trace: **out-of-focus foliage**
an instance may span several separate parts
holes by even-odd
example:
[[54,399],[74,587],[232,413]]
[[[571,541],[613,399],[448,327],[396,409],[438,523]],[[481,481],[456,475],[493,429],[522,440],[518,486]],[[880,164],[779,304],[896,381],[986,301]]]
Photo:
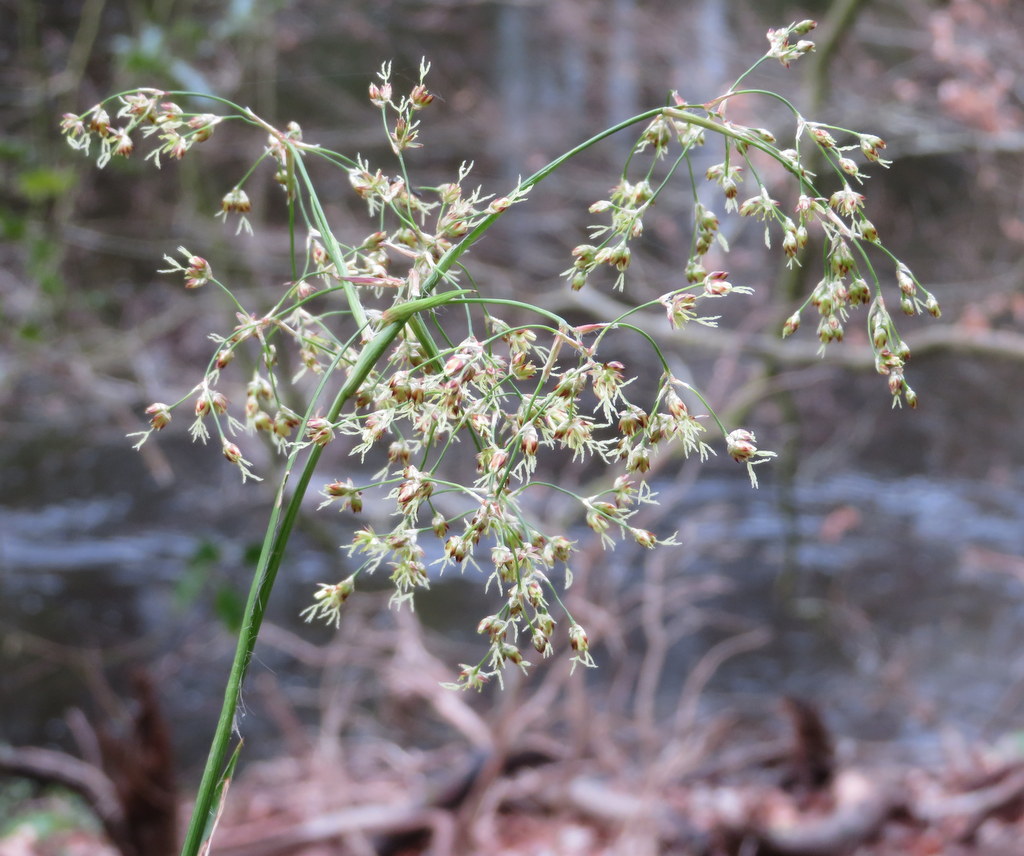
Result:
[[[203,167],[225,177],[217,187],[190,164],[168,165],[157,181],[131,182],[141,165],[131,161],[91,174],[63,147],[55,123],[65,109],[81,110],[107,92],[138,85],[211,89],[277,121],[299,120],[308,139],[383,160],[387,155],[365,87],[383,60],[394,59],[397,78],[412,79],[422,56],[431,59],[433,87],[441,96],[419,167],[443,179],[463,160],[475,160],[477,180],[496,193],[574,140],[643,107],[663,102],[671,88],[694,100],[714,94],[762,44],[766,27],[809,13],[821,17],[825,36],[836,4],[749,3],[711,0],[682,4],[659,0],[553,0],[539,4],[414,1],[240,0],[231,3],[105,0],[37,4],[22,0],[0,38],[3,66],[0,226],[6,239],[0,271],[3,327],[15,341],[0,363],[0,401],[59,422],[90,400],[123,409],[125,416],[203,345],[202,332],[186,332],[185,311],[154,273],[163,254],[180,244],[232,245],[238,239],[209,229],[208,218],[252,151]],[[1011,0],[960,0],[939,6],[918,1],[862,3],[834,53],[777,82],[799,100],[822,99],[826,119],[885,137],[894,168],[869,186],[872,219],[937,295],[956,330],[1008,329],[1020,324],[1024,199],[1007,189],[1021,185],[1021,6]],[[544,190],[543,214],[508,218],[504,233],[475,250],[497,281],[564,300],[556,278],[570,247],[566,222],[585,228],[585,204],[605,196],[623,149],[613,144],[568,169],[562,182]],[[793,300],[814,287],[814,281],[779,287],[780,271],[764,267],[754,232],[728,237],[740,250],[732,273],[757,288],[762,307],[746,331],[774,337]],[[636,266],[656,296],[677,277],[691,236],[677,217],[653,212]],[[811,381],[792,381],[802,414],[815,417],[807,439],[825,443],[841,406],[829,390],[832,380],[820,371]],[[256,287],[271,287],[286,274],[283,227],[277,237],[236,251],[237,264]],[[715,402],[745,408],[760,400],[757,364],[720,386]],[[941,383],[927,410],[940,420],[966,418],[1000,402],[980,384],[968,409],[944,403]],[[269,226],[280,220],[279,192],[268,176],[252,213]],[[342,224],[359,201],[340,182],[332,194],[330,215]],[[954,442],[923,426],[923,446],[945,458]],[[814,365],[815,356],[786,345],[781,358],[793,365]],[[699,375],[705,351],[680,350]],[[1008,355],[1019,361],[1020,343],[1007,340]],[[771,127],[776,118],[741,116]],[[985,417],[969,430],[986,431]]]

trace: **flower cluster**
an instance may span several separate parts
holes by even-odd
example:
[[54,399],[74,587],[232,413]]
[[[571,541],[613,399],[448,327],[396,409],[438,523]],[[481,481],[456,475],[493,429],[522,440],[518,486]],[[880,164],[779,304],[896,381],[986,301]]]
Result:
[[409,93],[396,102],[391,81],[391,62],[386,62],[378,73],[379,83],[371,83],[369,87],[369,96],[372,103],[379,108],[386,117],[389,111],[395,114],[394,120],[390,122],[389,137],[393,151],[397,155],[410,148],[418,148],[419,122],[415,117],[418,112],[434,101],[435,96],[429,92],[424,83],[430,64],[423,60],[420,65],[418,82]]
[[703,129],[661,113],[646,127],[634,147],[634,155],[644,152],[649,146],[653,152],[653,161],[642,178],[634,182],[624,177],[610,190],[609,197],[593,203],[589,209],[591,214],[610,214],[610,223],[593,225],[590,229],[590,241],[599,243],[581,244],[572,251],[573,265],[562,273],[574,291],[582,290],[595,270],[604,267],[616,270],[615,289],[624,289],[625,277],[632,255],[630,242],[643,235],[644,217],[667,183],[667,178],[657,183],[654,179],[654,167],[666,154],[673,139],[677,140],[685,153],[704,143]]
[[[359,525],[345,549],[359,568],[339,582],[321,584],[305,616],[335,623],[360,574],[386,569],[394,586],[393,604],[412,604],[414,594],[446,570],[477,570],[498,599],[497,609],[477,625],[488,651],[476,665],[464,665],[454,686],[477,689],[511,665],[524,669],[562,646],[576,664],[593,665],[588,634],[561,602],[558,591],[571,584],[575,542],[535,520],[526,494],[556,487],[536,475],[572,461],[599,461],[608,475],[602,486],[573,495],[581,518],[607,549],[622,540],[645,549],[676,541],[635,525],[637,509],[656,500],[648,480],[655,458],[667,445],[704,460],[712,451],[705,424],[709,416],[733,459],[745,466],[756,488],[755,466],[772,459],[747,428],[728,429],[695,389],[669,373],[664,355],[654,354],[666,369],[651,391],[634,396],[634,367],[603,350],[608,332],[633,330],[625,319],[579,327],[527,303],[493,299],[460,286],[459,256],[511,205],[523,200],[535,177],[497,198],[469,185],[472,164],[463,164],[452,181],[426,188],[411,185],[404,153],[420,145],[419,115],[435,98],[425,85],[425,62],[410,93],[397,96],[386,64],[367,93],[382,115],[398,168],[386,172],[360,157],[352,159],[306,142],[295,122],[280,131],[241,107],[237,114],[268,133],[260,160],[270,164],[305,232],[305,249],[294,252],[292,277],[269,306],[254,311],[216,277],[207,259],[181,246],[164,271],[180,277],[187,290],[214,284],[235,300],[237,324],[224,335],[214,335],[215,351],[203,378],[176,402],[147,407],[150,425],[137,444],[166,426],[179,406],[193,411],[192,438],[205,442],[213,435],[244,478],[257,478],[240,444],[244,435],[259,437],[293,462],[304,449],[313,464],[328,447],[380,468],[370,475],[361,466],[322,484],[320,506],[359,516],[366,504],[391,509],[389,524]],[[589,212],[605,217],[572,252],[573,264],[563,275],[579,290],[598,269],[614,272],[616,288],[623,289],[646,214],[679,169],[711,132],[725,139],[725,157],[703,173],[722,192],[724,211],[763,222],[767,247],[779,231],[786,261],[796,265],[813,229],[821,230],[826,250],[825,275],[785,325],[785,334],[795,332],[808,305],[818,311],[821,345],[842,340],[849,307],[865,305],[878,368],[896,399],[917,402],[902,373],[909,350],[897,333],[865,250],[887,254],[865,213],[858,159],[883,164],[881,139],[845,131],[799,119],[793,149],[781,149],[771,132],[725,120],[729,94],[699,107],[682,103],[648,113],[627,172]],[[101,162],[131,153],[134,130],[159,141],[150,157],[182,157],[193,144],[208,138],[221,117],[187,114],[164,92],[142,90],[121,97],[116,129],[102,105],[62,123],[70,144],[85,151],[98,138]],[[713,247],[729,252],[717,214],[694,190],[692,241],[679,279],[658,300],[673,328],[692,321],[714,327],[718,317],[700,314],[705,301],[752,292],[710,261]],[[335,235],[305,164],[312,157],[343,169],[354,195],[366,203],[374,230],[346,243]],[[769,192],[754,161],[763,154],[781,164],[796,180],[800,198],[791,212]],[[938,306],[905,266],[892,259],[903,312],[938,312]],[[817,191],[799,150],[808,140],[823,152],[843,182],[830,196]],[[809,42],[790,42],[814,27],[807,21],[769,33],[769,57],[786,63],[812,49]],[[252,169],[224,195],[219,216],[238,215],[243,229],[251,204],[244,187]],[[233,407],[223,377],[240,349],[249,350]],[[681,156],[665,157],[675,144]]]
[[[512,326],[492,315],[487,322],[493,334],[485,339],[469,336],[428,361],[407,337],[395,343],[386,372],[370,373],[353,409],[331,425],[333,431],[355,438],[354,454],[366,455],[375,447],[385,448],[389,464],[365,485],[349,479],[323,487],[324,504],[358,512],[365,492],[386,490],[385,499],[393,504],[398,522],[386,533],[367,526],[357,532],[348,551],[362,560],[358,573],[368,573],[387,565],[395,587],[394,604],[410,602],[415,590],[430,585],[425,537],[442,542],[436,569],[471,567],[482,571],[501,595],[504,606],[479,625],[490,646],[484,662],[464,669],[459,686],[477,686],[499,675],[509,663],[528,669],[530,647],[544,657],[552,651],[552,634],[559,620],[548,606],[558,596],[551,575],[561,568],[568,585],[573,544],[563,536],[544,532],[521,503],[522,494],[534,488],[538,457],[548,452],[554,461],[563,451],[582,458],[594,457],[625,470],[606,491],[579,499],[586,522],[608,548],[621,536],[645,548],[674,542],[631,524],[637,507],[655,499],[644,477],[659,446],[670,443],[705,458],[710,452],[700,420],[691,414],[679,394],[689,388],[667,375],[652,409],[627,400],[624,364],[594,359],[595,345],[584,338],[592,329],[564,328],[556,333],[553,347],[541,345],[535,329]],[[452,482],[444,477],[443,457],[460,436],[477,448],[475,479]],[[589,651],[580,635],[573,660],[590,665]],[[531,381],[532,394],[524,395],[524,377]],[[482,563],[481,552],[489,550],[490,563]]]
[[818,26],[814,20],[806,19],[785,28],[769,30],[767,36],[770,46],[768,56],[778,60],[785,67],[789,67],[791,62],[814,50],[814,43],[807,40],[799,40],[794,44],[789,43],[792,36],[803,36]]
[[[849,178],[863,182],[858,163],[845,153],[860,152],[867,161],[887,165],[879,154],[886,144],[878,137],[800,120],[797,133],[798,141],[804,133],[819,149],[841,178],[841,187],[827,197],[816,193],[809,180],[804,181],[805,192],[800,195],[795,209],[804,243],[809,228],[820,228],[825,242],[826,254],[825,275],[808,297],[803,306],[788,318],[783,329],[783,335],[790,335],[799,327],[801,313],[809,304],[820,314],[816,333],[823,346],[842,341],[849,307],[872,304],[868,316],[868,330],[878,371],[887,377],[894,405],[904,401],[911,407],[916,407],[917,396],[904,380],[903,369],[910,352],[886,309],[880,282],[867,251],[868,246],[876,248],[894,265],[901,312],[909,316],[925,312],[937,317],[941,314],[937,300],[917,280],[906,265],[896,259],[883,245],[875,227],[865,214],[865,195],[849,187]],[[834,134],[850,134],[855,141],[841,146]]]
[[[799,329],[802,313],[809,305],[818,311],[817,335],[823,346],[843,340],[850,307],[872,304],[867,321],[877,369],[886,376],[896,405],[903,401],[915,407],[917,399],[902,373],[909,351],[885,308],[882,287],[869,250],[894,265],[901,312],[910,315],[926,312],[938,318],[940,312],[937,300],[882,243],[876,228],[865,212],[865,195],[850,185],[863,183],[862,162],[889,165],[880,155],[886,144],[879,136],[808,121],[798,114],[794,148],[780,148],[771,132],[727,121],[724,111],[730,98],[739,97],[732,91],[700,107],[680,103],[663,111],[675,124],[718,130],[725,139],[725,160],[706,168],[706,177],[722,189],[725,211],[764,221],[765,246],[772,248],[772,226],[782,231],[782,249],[788,265],[800,264],[800,256],[814,230],[819,230],[825,247],[825,275],[783,326],[784,337]],[[685,272],[688,283],[703,284],[706,296],[729,291],[722,274],[707,272],[702,260],[715,243],[728,252],[717,215],[702,202],[694,202],[694,239]],[[775,160],[796,178],[801,192],[792,211],[786,211],[770,193],[750,156],[757,151]],[[815,23],[804,21],[781,30],[768,31],[770,49],[765,58],[777,58],[785,64],[811,49],[811,42],[790,43],[790,37],[807,34]],[[805,167],[800,145],[810,140],[840,179],[840,188],[827,195],[817,191],[814,175]],[[674,327],[692,320],[714,325],[715,318],[699,318],[694,308],[699,295],[684,288],[660,297]],[[574,287],[590,271],[586,262],[596,259],[592,247],[577,248],[578,260],[571,274]],[[756,180],[758,192],[740,202],[740,189],[745,172]],[[687,159],[690,142],[684,142],[682,156]]]
[[62,117],[61,130],[71,147],[88,154],[94,137],[98,140],[100,149],[96,165],[103,168],[113,156],[128,158],[134,152],[135,144],[131,135],[138,129],[143,137],[156,135],[161,143],[146,157],[159,166],[161,153],[180,160],[194,144],[208,140],[222,117],[211,114],[187,114],[175,101],[165,100],[166,93],[152,89],[141,89],[118,97],[120,105],[114,118],[126,120],[124,125],[115,126],[104,104],[97,105],[79,116],[68,112]]

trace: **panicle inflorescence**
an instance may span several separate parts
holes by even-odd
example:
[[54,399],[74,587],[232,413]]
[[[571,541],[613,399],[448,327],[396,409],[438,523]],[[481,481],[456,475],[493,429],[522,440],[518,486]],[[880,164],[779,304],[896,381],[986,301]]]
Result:
[[[389,525],[357,527],[346,549],[359,568],[340,582],[321,584],[304,616],[336,624],[359,575],[386,568],[394,585],[394,605],[412,604],[415,592],[447,569],[480,571],[500,606],[477,625],[488,651],[476,665],[464,665],[454,686],[478,689],[511,665],[524,669],[562,646],[576,664],[594,665],[589,634],[560,603],[559,588],[571,585],[575,542],[536,521],[524,496],[548,485],[536,477],[550,462],[595,461],[613,470],[602,485],[575,496],[583,521],[607,548],[623,540],[644,550],[676,539],[634,525],[638,508],[657,499],[647,479],[665,446],[702,459],[713,453],[705,425],[710,417],[730,457],[745,466],[756,488],[755,466],[772,459],[748,428],[727,429],[697,391],[666,369],[651,391],[634,394],[635,367],[604,351],[608,331],[634,329],[624,320],[576,327],[548,312],[530,323],[511,323],[494,315],[499,304],[460,286],[458,255],[503,212],[524,199],[533,179],[498,197],[468,183],[473,164],[464,162],[452,180],[431,188],[411,186],[404,154],[420,145],[420,115],[436,98],[426,87],[427,62],[410,92],[399,95],[386,63],[369,89],[369,101],[381,112],[398,169],[382,170],[363,157],[348,158],[307,143],[295,122],[280,131],[241,107],[237,114],[267,134],[263,153],[295,216],[305,218],[305,246],[294,240],[293,272],[270,306],[255,311],[218,279],[207,259],[181,246],[162,272],[175,274],[189,290],[213,284],[235,300],[237,325],[224,336],[212,335],[216,348],[202,380],[177,401],[148,406],[149,429],[135,435],[139,446],[183,405],[192,410],[191,435],[204,443],[215,434],[223,454],[246,478],[258,478],[239,443],[260,436],[279,454],[316,456],[342,447],[352,460],[377,461],[377,473],[354,469],[322,485],[320,506],[359,516],[367,501],[392,509]],[[884,246],[865,212],[863,164],[885,164],[882,138],[798,118],[792,148],[783,148],[772,131],[727,120],[727,104],[742,93],[731,90],[715,101],[693,106],[674,94],[671,106],[649,113],[623,175],[589,211],[599,218],[563,273],[573,291],[606,274],[616,289],[625,289],[646,217],[682,164],[695,176],[691,157],[711,133],[724,139],[724,155],[702,170],[712,192],[693,192],[691,239],[677,278],[657,299],[673,329],[694,322],[714,328],[719,316],[704,314],[705,302],[753,290],[732,280],[716,257],[730,251],[719,216],[734,215],[763,222],[765,247],[780,233],[782,256],[795,266],[815,232],[826,250],[823,275],[806,300],[785,322],[783,335],[795,333],[808,306],[817,311],[821,346],[842,340],[850,308],[866,304],[870,342],[895,401],[917,402],[902,372],[910,351],[896,330],[867,250],[882,254],[893,266],[901,312],[940,314],[936,300]],[[156,141],[149,159],[178,158],[209,137],[224,117],[188,111],[168,93],[145,89],[119,96],[114,119],[103,104],[61,122],[68,143],[86,153],[97,140],[99,165],[134,152],[133,136]],[[345,243],[333,233],[304,162],[315,155],[342,167],[355,196],[365,202],[373,230]],[[769,33],[767,58],[786,64],[814,49],[804,37],[815,25],[806,20]],[[249,171],[223,195],[219,216],[250,232]],[[796,194],[771,193],[758,170],[761,156],[775,160],[796,181]],[[838,190],[821,192],[801,147],[814,146],[838,178]],[[231,403],[229,378],[237,364],[248,365]],[[331,380],[346,391],[330,406]]]

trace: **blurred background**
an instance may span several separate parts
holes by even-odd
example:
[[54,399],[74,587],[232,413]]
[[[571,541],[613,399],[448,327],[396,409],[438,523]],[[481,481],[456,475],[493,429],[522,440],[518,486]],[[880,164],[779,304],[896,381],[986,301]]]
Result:
[[[1024,452],[1024,6],[1012,0],[777,2],[642,0],[152,0],[0,1],[0,176],[0,741],[82,753],[83,733],[121,728],[136,704],[129,679],[142,668],[168,718],[182,789],[195,785],[216,716],[245,590],[262,537],[274,480],[244,487],[214,447],[193,447],[177,422],[136,453],[123,436],[144,426],[143,408],[188,393],[210,356],[208,334],[235,323],[216,293],[182,293],[177,279],[155,273],[180,244],[204,256],[255,303],[289,277],[286,214],[269,172],[249,187],[256,241],[214,222],[221,198],[261,152],[262,137],[225,125],[189,158],[155,169],[139,155],[98,171],[59,137],[58,118],[135,85],[211,92],[247,106],[279,127],[297,120],[305,138],[389,169],[391,155],[365,91],[384,61],[393,60],[396,89],[411,88],[425,56],[437,101],[423,114],[422,147],[410,156],[414,184],[436,185],[473,160],[475,181],[496,194],[607,125],[663,102],[673,89],[692,103],[713,98],[765,50],[766,28],[812,16],[819,50],[787,70],[768,64],[753,84],[782,91],[810,118],[883,136],[891,169],[870,169],[867,212],[890,248],[941,301],[942,319],[902,319],[918,410],[893,410],[883,379],[874,373],[861,312],[854,310],[844,341],[819,358],[812,324],[784,343],[777,331],[820,277],[813,252],[795,274],[764,253],[759,224],[727,220],[730,280],[756,289],[726,306],[720,336],[658,327],[660,344],[730,425],[748,425],[780,459],[759,469],[759,492],[723,452],[705,466],[661,461],[661,505],[646,512],[648,529],[679,532],[683,546],[651,558],[584,546],[572,599],[592,634],[601,670],[569,680],[564,658],[505,693],[441,700],[435,686],[482,652],[474,622],[490,610],[474,579],[439,581],[419,603],[415,621],[386,612],[383,593],[356,597],[339,633],[298,620],[317,583],[347,576],[343,544],[356,520],[310,512],[275,594],[247,696],[245,762],[323,757],[424,772],[454,750],[528,738],[568,741],[581,756],[682,768],[715,749],[715,728],[772,729],[782,695],[810,700],[851,752],[937,759],[951,733],[984,745],[1018,738],[1024,725]],[[576,299],[558,276],[591,219],[586,209],[615,183],[632,137],[600,145],[543,185],[470,255],[475,278],[491,293],[529,296],[581,323],[614,313],[620,301],[650,300],[678,283],[690,243],[688,189],[681,181],[651,216],[625,297],[602,285]],[[340,235],[366,234],[364,207],[341,174],[324,174],[322,191]],[[789,134],[782,111],[736,100],[736,119]],[[576,486],[594,475],[566,465],[551,476]],[[608,355],[650,376],[627,343]]]

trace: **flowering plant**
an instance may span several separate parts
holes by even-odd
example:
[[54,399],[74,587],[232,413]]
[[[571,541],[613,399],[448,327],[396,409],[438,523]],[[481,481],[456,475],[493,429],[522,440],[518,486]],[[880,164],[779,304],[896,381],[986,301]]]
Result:
[[[654,340],[629,320],[632,313],[659,304],[674,329],[693,322],[715,327],[719,317],[705,313],[708,302],[753,290],[704,265],[714,244],[728,251],[717,213],[698,198],[691,158],[712,136],[722,142],[722,160],[703,172],[721,191],[723,213],[763,220],[767,247],[776,233],[786,262],[797,265],[813,229],[826,245],[822,281],[785,323],[783,335],[795,332],[807,307],[817,310],[821,347],[842,340],[850,309],[864,303],[878,371],[887,377],[894,402],[917,403],[902,371],[909,351],[895,328],[872,257],[892,263],[902,312],[939,314],[936,301],[886,248],[864,212],[864,197],[849,185],[862,182],[864,162],[884,165],[881,138],[807,120],[782,96],[739,87],[752,68],[774,58],[786,65],[814,47],[802,38],[815,24],[805,21],[769,33],[769,50],[725,95],[700,105],[679,98],[606,129],[497,197],[469,184],[471,166],[464,164],[450,182],[424,189],[413,184],[405,154],[420,144],[420,114],[435,98],[426,85],[427,63],[409,94],[396,95],[388,64],[368,93],[384,120],[395,165],[387,174],[369,163],[306,141],[297,123],[279,130],[249,110],[212,96],[141,89],[119,95],[61,123],[69,144],[85,153],[98,146],[97,165],[134,153],[136,137],[156,139],[148,160],[181,159],[228,119],[240,120],[267,136],[254,167],[225,192],[219,216],[250,232],[247,184],[264,161],[282,188],[290,226],[292,275],[271,306],[248,307],[206,258],[180,246],[163,271],[180,277],[186,289],[221,288],[237,313],[234,329],[212,336],[215,346],[201,379],[174,402],[148,406],[149,428],[135,435],[138,448],[183,409],[190,413],[192,438],[205,443],[213,436],[244,479],[259,479],[244,447],[262,435],[287,462],[271,512],[216,733],[184,851],[193,855],[212,832],[224,770],[233,719],[264,611],[302,502],[326,448],[337,443],[350,455],[383,463],[372,476],[331,476],[322,483],[320,505],[359,514],[366,499],[393,510],[391,528],[358,527],[346,548],[357,568],[342,580],[320,584],[305,615],[336,624],[362,576],[385,568],[394,584],[393,605],[411,604],[415,591],[430,586],[430,568],[474,567],[496,595],[496,609],[477,624],[487,650],[476,663],[462,665],[452,688],[479,688],[511,666],[524,670],[559,647],[559,624],[573,665],[593,666],[587,632],[561,601],[560,591],[571,584],[575,541],[535,520],[528,495],[540,488],[572,495],[586,524],[608,548],[622,538],[648,549],[677,542],[634,525],[636,510],[656,497],[646,477],[654,457],[667,445],[704,460],[718,435],[757,487],[755,467],[773,458],[746,428],[728,429],[697,389],[674,375]],[[462,257],[511,206],[525,204],[534,186],[598,140],[638,125],[642,127],[620,181],[589,210],[603,219],[575,249],[563,276],[574,291],[609,272],[617,290],[627,288],[634,241],[643,233],[645,215],[683,166],[694,186],[692,242],[680,280],[657,298],[601,323],[576,325],[529,302],[486,294],[463,265]],[[341,236],[332,228],[308,166],[315,159],[342,170],[365,205],[371,225],[363,235]],[[635,369],[602,357],[602,343],[612,330],[631,332],[649,345],[662,371],[652,395],[631,394]],[[792,147],[780,147],[772,133],[727,119],[728,102],[745,95],[778,98],[795,117]],[[612,474],[605,488],[583,497],[542,479],[543,460],[563,456],[598,462]],[[763,160],[781,167],[794,180],[796,206],[788,212],[771,194],[758,169]],[[841,189],[825,197],[804,162],[813,147],[843,180]],[[241,404],[229,401],[231,361],[248,348],[257,368],[241,381]],[[459,442],[472,449],[473,472],[449,464]],[[187,110],[198,97],[225,108],[225,116]],[[741,198],[748,175],[756,191]]]

